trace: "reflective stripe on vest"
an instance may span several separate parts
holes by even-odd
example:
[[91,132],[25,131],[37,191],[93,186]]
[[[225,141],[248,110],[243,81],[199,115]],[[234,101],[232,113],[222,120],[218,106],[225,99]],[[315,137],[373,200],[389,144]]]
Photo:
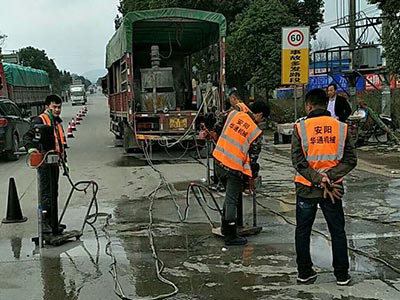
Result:
[[[54,129],[55,146],[55,150],[58,152],[62,153],[64,152],[64,148],[62,144],[61,147],[60,147],[57,135],[55,130]],[[61,142],[61,143],[65,143],[66,141],[65,135],[62,127],[61,124],[57,124],[57,128]],[[49,116],[45,113],[39,115],[45,125],[50,126],[51,126],[51,121]]]
[[250,110],[246,104],[242,102],[240,102],[235,105],[239,110],[240,111],[244,112],[246,113],[250,111]]
[[262,132],[247,113],[234,110],[229,113],[229,114],[221,134],[217,142],[216,148],[214,149],[213,154],[214,158],[216,159],[225,166],[231,169],[239,171],[248,176],[252,176],[250,164],[250,159],[248,153],[251,144]]
[[[347,132],[347,124],[340,122],[329,116],[321,116],[323,117],[318,117],[302,120],[297,124],[295,126],[301,140],[301,145],[306,159],[311,167],[319,173],[326,172],[338,164],[343,157],[344,153],[344,149]],[[298,173],[296,173],[295,182],[297,182],[307,186],[312,186],[312,183]],[[335,182],[342,182],[342,178]]]

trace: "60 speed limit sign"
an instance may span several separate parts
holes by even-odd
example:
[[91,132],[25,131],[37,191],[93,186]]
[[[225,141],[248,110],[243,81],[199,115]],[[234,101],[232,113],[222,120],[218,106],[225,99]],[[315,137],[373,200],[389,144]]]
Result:
[[290,31],[287,37],[289,45],[295,47],[299,47],[304,41],[304,33],[299,30],[293,30],[291,31]]
[[302,84],[307,84],[309,79],[309,27],[292,27],[290,28],[282,28],[282,57],[281,80],[281,84],[295,86]]
[[309,28],[307,27],[292,27],[290,28],[282,28],[282,49],[308,49],[309,33]]

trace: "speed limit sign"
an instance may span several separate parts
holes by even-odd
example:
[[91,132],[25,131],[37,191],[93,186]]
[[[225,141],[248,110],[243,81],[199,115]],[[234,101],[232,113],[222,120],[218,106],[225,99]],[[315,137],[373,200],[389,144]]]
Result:
[[294,30],[290,31],[287,37],[289,45],[293,46],[294,47],[299,47],[304,41],[304,35],[302,31],[295,29],[297,30]]
[[282,28],[282,58],[281,81],[282,85],[290,85],[294,86],[302,84],[307,84],[309,79],[309,27],[291,27],[289,28]]
[[303,49],[307,48],[308,50],[309,31],[309,27],[293,27],[291,28],[283,28],[282,31],[282,49]]

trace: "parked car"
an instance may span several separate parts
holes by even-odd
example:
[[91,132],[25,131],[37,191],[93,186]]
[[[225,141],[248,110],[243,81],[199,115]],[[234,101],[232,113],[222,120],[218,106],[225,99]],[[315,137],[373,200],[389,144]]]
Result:
[[8,99],[0,99],[0,153],[5,153],[8,160],[18,160],[20,155],[16,153],[23,144],[22,138],[25,133],[30,129],[31,123],[29,116],[27,112],[21,110],[15,103]]

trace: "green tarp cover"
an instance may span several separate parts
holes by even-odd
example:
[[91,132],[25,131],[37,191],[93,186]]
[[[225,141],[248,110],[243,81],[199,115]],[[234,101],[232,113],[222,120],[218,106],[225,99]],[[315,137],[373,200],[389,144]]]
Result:
[[161,51],[169,51],[170,48],[189,54],[199,51],[218,41],[220,37],[226,36],[226,21],[224,16],[218,13],[187,9],[177,8],[161,9],[129,12],[124,18],[121,25],[107,44],[106,51],[106,67],[109,67],[126,53],[132,53],[132,51],[146,51],[150,52],[151,45],[159,45]]
[[40,87],[49,86],[50,84],[48,73],[45,71],[19,65],[7,63],[3,63],[3,67],[5,74],[7,84],[10,84],[14,86],[35,87]]

